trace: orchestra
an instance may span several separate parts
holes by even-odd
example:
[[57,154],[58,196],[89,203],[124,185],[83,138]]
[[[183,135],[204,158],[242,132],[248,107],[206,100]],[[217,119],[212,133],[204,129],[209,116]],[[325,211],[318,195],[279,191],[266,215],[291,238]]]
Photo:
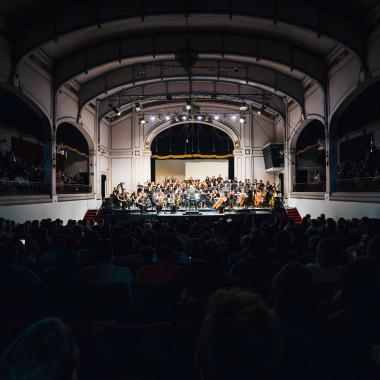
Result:
[[125,190],[122,183],[115,188],[112,195],[114,202],[120,206],[123,210],[135,208],[139,209],[140,213],[145,213],[149,210],[155,210],[158,214],[165,210],[175,213],[181,208],[188,209],[203,209],[207,208],[223,212],[226,210],[231,210],[235,207],[245,208],[270,207],[274,207],[276,203],[276,199],[281,199],[282,195],[277,184],[254,180],[237,181],[214,176],[208,177],[203,181],[191,178],[181,181],[173,177],[167,177],[161,182],[151,182],[144,185],[138,185],[136,191],[130,193]]

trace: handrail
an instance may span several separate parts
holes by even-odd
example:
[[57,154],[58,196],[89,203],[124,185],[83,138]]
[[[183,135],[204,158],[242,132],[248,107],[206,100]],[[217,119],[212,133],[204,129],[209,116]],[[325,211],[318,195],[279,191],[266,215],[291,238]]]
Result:
[[19,181],[14,181],[0,180],[0,195],[27,195],[46,194],[50,194],[50,183],[39,182]]
[[72,194],[83,193],[87,194],[92,192],[92,187],[91,185],[79,184],[61,184],[57,183],[56,186],[56,190],[57,194]]

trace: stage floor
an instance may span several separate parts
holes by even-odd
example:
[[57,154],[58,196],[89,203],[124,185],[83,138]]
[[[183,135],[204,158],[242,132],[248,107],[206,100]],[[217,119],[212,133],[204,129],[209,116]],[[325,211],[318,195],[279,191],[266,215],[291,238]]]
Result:
[[242,208],[235,208],[222,213],[212,209],[206,209],[192,210],[180,209],[175,213],[171,213],[168,209],[158,214],[155,212],[151,212],[141,213],[137,210],[102,210],[102,217],[111,221],[114,223],[126,223],[130,221],[143,220],[182,220],[186,218],[191,220],[200,219],[206,219],[209,221],[213,221],[222,219],[241,220],[245,220],[247,219],[254,220],[260,224],[265,220],[271,221],[273,217],[273,209],[269,207],[265,208],[261,207],[262,208],[252,208],[248,209]]

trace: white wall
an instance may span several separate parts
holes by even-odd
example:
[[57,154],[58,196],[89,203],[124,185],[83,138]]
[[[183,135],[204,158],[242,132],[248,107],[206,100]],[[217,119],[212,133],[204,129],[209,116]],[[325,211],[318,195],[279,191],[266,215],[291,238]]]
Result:
[[184,180],[186,177],[186,169],[185,165],[186,161],[182,160],[171,159],[169,160],[155,160],[155,174],[156,182],[162,182],[165,177],[174,177],[180,180]]
[[213,176],[218,177],[219,175],[223,178],[228,178],[228,160],[216,159],[205,159],[183,160],[172,159],[168,160],[155,160],[156,180],[158,182],[162,181],[166,177],[174,177],[180,180],[187,179],[191,177],[194,179],[199,179],[204,180],[207,176],[211,177]]
[[101,202],[97,200],[79,200],[77,201],[70,201],[51,203],[40,203],[24,205],[20,205],[0,206],[0,217],[13,220],[19,223],[25,222],[27,220],[51,218],[52,219],[60,218],[66,223],[68,219],[74,219],[78,220],[83,218],[88,209],[96,209],[100,207]]
[[336,221],[339,217],[350,218],[360,218],[366,216],[373,218],[380,218],[380,203],[351,202],[343,201],[317,200],[305,199],[289,198],[288,203],[289,206],[297,208],[301,216],[304,216],[309,213],[313,218],[318,217],[322,212],[328,217],[333,217]]
[[34,101],[45,113],[51,119],[52,103],[51,104],[52,97],[51,95],[52,91],[52,83],[50,75],[45,71],[29,59],[27,59],[20,63],[18,75],[19,75],[20,87],[24,94]]
[[221,160],[215,159],[217,160],[193,160],[185,161],[185,168],[186,178],[200,179],[203,180],[208,176],[212,177],[213,176],[217,177],[220,176],[223,178],[228,178],[228,160]]

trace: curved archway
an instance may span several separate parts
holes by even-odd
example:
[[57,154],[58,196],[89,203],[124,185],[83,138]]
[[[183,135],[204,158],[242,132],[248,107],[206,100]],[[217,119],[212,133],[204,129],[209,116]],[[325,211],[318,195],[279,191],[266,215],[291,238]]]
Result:
[[88,132],[86,126],[82,124],[77,122],[75,118],[69,117],[63,117],[65,118],[60,118],[56,123],[56,132],[62,124],[69,124],[77,129],[78,129],[85,139],[88,145],[89,152],[91,153],[94,149],[95,145],[93,139]]
[[[162,132],[169,128],[173,127],[177,125],[186,124],[191,123],[188,121],[181,121],[173,123],[172,121],[168,121],[154,126],[149,130],[144,138],[144,147],[150,147],[152,142],[157,135]],[[229,136],[232,141],[235,148],[240,148],[240,136],[237,132],[233,127],[222,122],[214,120],[212,123],[204,121],[200,123],[201,122],[192,122],[195,123],[202,124],[216,127],[217,128],[225,133]]]
[[294,133],[290,144],[293,154],[293,192],[324,192],[326,189],[326,144],[325,125],[319,120],[313,119],[303,122],[297,130],[297,133]]
[[52,162],[51,161],[51,125],[49,119],[38,105],[32,101],[19,90],[10,86],[5,84],[0,84],[0,133],[1,139],[0,143],[1,171],[0,175],[3,181],[6,181],[9,185],[5,185],[2,189],[2,194],[10,194],[14,195],[19,194],[27,195],[40,194],[48,194],[50,190]]
[[171,126],[157,134],[152,141],[151,146],[152,157],[151,162],[151,176],[153,180],[161,181],[166,177],[174,177],[183,179],[192,177],[203,180],[207,177],[215,176],[234,179],[234,155],[233,157],[234,144],[229,135],[223,131],[211,124],[192,121],[191,122],[181,123]]
[[90,149],[87,138],[77,126],[67,122],[61,122],[57,128],[56,135],[56,187],[57,193],[85,193],[90,192]]
[[379,103],[380,93],[380,82],[379,78],[375,78],[371,81],[366,82],[342,103],[331,119],[330,128],[330,167],[333,191],[354,192],[376,192],[380,191],[380,182],[378,179],[380,163],[380,107]]

